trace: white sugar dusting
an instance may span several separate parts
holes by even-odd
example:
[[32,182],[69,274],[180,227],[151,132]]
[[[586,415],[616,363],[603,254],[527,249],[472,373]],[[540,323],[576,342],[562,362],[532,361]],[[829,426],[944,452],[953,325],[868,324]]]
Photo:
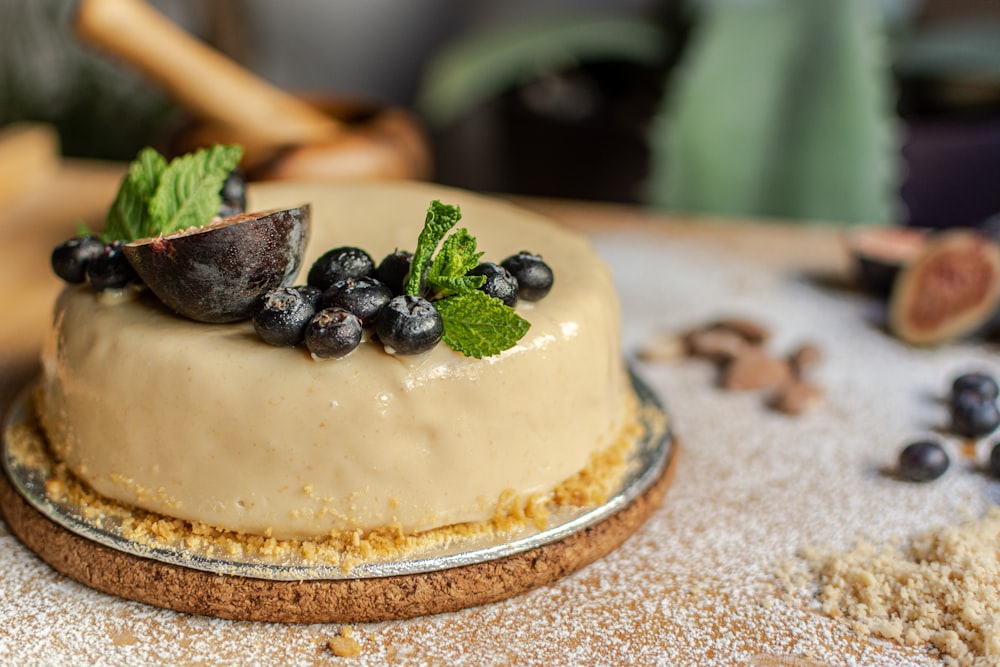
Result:
[[799,342],[815,342],[825,354],[815,376],[826,392],[820,406],[796,418],[766,409],[761,394],[726,392],[715,387],[715,368],[696,359],[660,364],[636,362],[635,368],[664,400],[681,443],[677,473],[662,508],[621,548],[575,575],[511,600],[453,614],[353,627],[362,652],[355,658],[336,658],[326,645],[340,627],[241,623],[182,615],[93,592],[53,572],[0,526],[0,663],[26,665],[68,664],[311,664],[402,665],[447,664],[852,666],[940,665],[930,647],[906,647],[856,635],[848,623],[822,615],[807,588],[790,596],[782,591],[776,573],[806,547],[847,550],[860,538],[876,543],[985,513],[998,486],[952,449],[954,465],[941,481],[923,485],[902,483],[885,474],[903,443],[943,425],[946,414],[937,400],[956,373],[975,367],[1000,374],[1000,361],[989,346],[965,345],[926,351],[905,348],[879,329],[877,311],[869,298],[801,276],[780,274],[692,242],[625,234],[596,238],[597,250],[613,265],[622,301],[626,352],[628,357],[653,333],[696,326],[721,315],[742,315],[769,325],[775,335],[768,347],[789,353]]

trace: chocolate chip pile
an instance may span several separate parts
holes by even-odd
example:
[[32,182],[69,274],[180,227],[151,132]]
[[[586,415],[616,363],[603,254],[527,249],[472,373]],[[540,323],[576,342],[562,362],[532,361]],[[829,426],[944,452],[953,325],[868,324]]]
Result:
[[650,338],[639,352],[639,358],[644,361],[658,362],[689,358],[703,359],[714,363],[719,369],[718,382],[721,387],[728,390],[759,391],[764,395],[766,406],[788,415],[800,415],[820,402],[823,395],[822,388],[809,377],[822,358],[821,350],[813,343],[803,343],[785,355],[775,354],[766,347],[772,335],[767,327],[750,319],[734,317],[720,319],[681,333],[661,333]]

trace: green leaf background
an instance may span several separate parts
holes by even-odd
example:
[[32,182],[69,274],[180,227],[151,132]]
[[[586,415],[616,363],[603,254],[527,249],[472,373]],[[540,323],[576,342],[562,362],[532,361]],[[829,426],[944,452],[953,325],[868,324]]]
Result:
[[428,63],[416,104],[423,117],[435,125],[444,125],[454,121],[471,108],[502,92],[512,85],[584,61],[612,57],[653,64],[665,53],[664,33],[654,24],[632,18],[603,14],[595,14],[537,18],[528,22],[519,21],[490,27],[462,38],[441,51]]
[[690,0],[672,19],[694,26],[690,36],[675,45],[670,38],[679,34],[650,19],[606,15],[533,18],[476,33],[447,45],[431,63],[418,96],[418,108],[433,125],[453,122],[482,102],[532,78],[582,63],[606,60],[665,65],[666,91],[647,135],[651,164],[645,189],[645,202],[656,208],[731,218],[770,217],[851,224],[890,222],[898,218],[898,187],[901,176],[900,132],[893,104],[895,93],[888,39],[905,32],[918,13],[919,0]]
[[758,216],[858,223],[888,222],[893,219],[899,142],[890,99],[890,70],[876,16],[865,0],[759,0],[752,2],[720,2],[709,5],[651,135],[651,144],[657,158],[647,187],[651,204],[676,211],[729,216]]

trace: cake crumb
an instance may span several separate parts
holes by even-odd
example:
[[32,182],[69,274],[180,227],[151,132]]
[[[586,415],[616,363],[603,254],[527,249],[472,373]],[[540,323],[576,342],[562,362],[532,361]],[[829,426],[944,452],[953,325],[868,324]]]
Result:
[[349,626],[341,626],[339,635],[331,638],[326,642],[328,647],[337,657],[355,657],[361,654],[361,644],[354,638],[353,629]]
[[1000,559],[1000,508],[992,508],[982,519],[971,519],[957,525],[947,525],[918,534],[908,541],[895,541],[879,548],[864,541],[847,553],[826,553],[810,550],[803,554],[817,590],[821,609],[832,618],[844,618],[860,636],[872,635],[910,646],[929,644],[951,665],[962,667],[982,667],[1000,662]]

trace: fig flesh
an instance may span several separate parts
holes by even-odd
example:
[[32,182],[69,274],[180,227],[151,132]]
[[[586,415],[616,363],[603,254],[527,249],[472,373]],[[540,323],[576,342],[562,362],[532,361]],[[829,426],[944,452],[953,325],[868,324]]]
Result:
[[910,264],[902,269],[893,288],[889,304],[889,325],[892,332],[906,342],[916,345],[932,345],[964,337],[981,331],[994,321],[1000,301],[1000,244],[972,230],[954,230],[929,239],[926,249]]
[[124,245],[125,256],[148,287],[165,305],[179,314],[200,322],[213,323],[233,322],[250,318],[260,296],[272,288],[291,285],[298,272],[310,230],[310,207],[306,205],[297,208],[240,214],[218,219],[204,226],[192,228],[168,235],[137,240]]

